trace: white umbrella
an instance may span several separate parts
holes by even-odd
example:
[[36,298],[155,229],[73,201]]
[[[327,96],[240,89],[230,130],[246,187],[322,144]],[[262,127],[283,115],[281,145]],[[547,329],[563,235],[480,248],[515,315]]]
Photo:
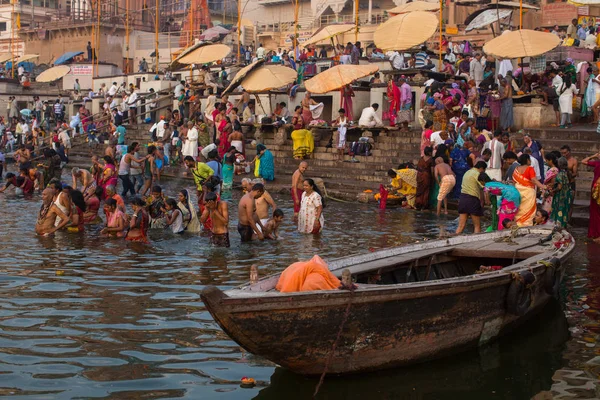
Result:
[[472,20],[465,29],[465,31],[468,31],[476,29],[480,29],[485,27],[500,20],[509,17],[513,11],[510,9],[498,9],[500,10],[493,9],[489,9],[484,11]]

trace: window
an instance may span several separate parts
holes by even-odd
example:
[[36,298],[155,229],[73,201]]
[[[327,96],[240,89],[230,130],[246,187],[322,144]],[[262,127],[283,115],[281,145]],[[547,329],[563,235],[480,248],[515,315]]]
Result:
[[0,22],[0,32],[2,32],[7,31],[7,22]]

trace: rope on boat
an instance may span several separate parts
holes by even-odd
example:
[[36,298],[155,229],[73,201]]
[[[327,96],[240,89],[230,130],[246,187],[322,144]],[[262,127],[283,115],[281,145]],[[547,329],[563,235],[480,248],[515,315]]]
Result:
[[347,322],[349,316],[353,298],[356,287],[351,281],[347,284],[344,283],[344,279],[342,279],[342,285],[340,289],[349,290],[350,292],[350,297],[344,313],[340,328],[338,332],[329,355],[326,362],[324,369],[321,375],[318,383],[316,387],[313,395],[313,399],[315,399],[324,381],[324,379],[334,355],[338,343],[342,332],[346,322]]

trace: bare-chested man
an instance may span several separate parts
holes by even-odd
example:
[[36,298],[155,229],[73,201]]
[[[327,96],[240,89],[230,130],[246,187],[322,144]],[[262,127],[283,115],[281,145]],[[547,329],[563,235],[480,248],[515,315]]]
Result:
[[84,199],[87,199],[95,193],[96,183],[95,179],[89,171],[75,167],[72,170],[73,189],[76,190],[78,187],[77,183],[81,180],[81,191],[84,195]]
[[229,220],[228,207],[227,203],[223,201],[219,201],[215,192],[210,192],[205,195],[204,203],[205,209],[200,220],[203,224],[210,218],[212,222],[211,233],[211,244],[218,247],[230,247],[228,227]]
[[273,210],[277,209],[276,204],[271,195],[265,190],[261,196],[255,200],[256,209],[256,213],[258,216],[263,227],[267,222],[270,216],[269,209],[270,206]]
[[248,105],[250,101],[250,94],[246,91],[244,89],[241,95],[236,104],[236,106],[243,114],[243,112]]
[[447,201],[447,197],[454,187],[456,183],[455,175],[450,166],[446,163],[442,157],[437,157],[435,160],[436,165],[434,169],[434,176],[440,187],[437,199],[437,215],[439,216],[441,213],[442,200],[444,204],[444,213],[448,215]]
[[576,190],[576,178],[578,174],[578,161],[576,157],[572,156],[571,149],[569,145],[563,145],[560,150],[561,155],[567,159],[568,165],[568,169],[571,174],[571,179],[572,179],[570,183],[572,192],[571,199],[571,205],[569,213],[569,219],[571,218],[573,210],[573,203],[575,198]]
[[228,139],[230,140],[231,146],[235,147],[237,151],[243,154],[244,154],[244,148],[243,144],[244,138],[242,132],[234,130],[229,136]]
[[264,238],[262,232],[264,229],[256,212],[256,207],[255,200],[261,196],[264,192],[264,185],[258,183],[253,185],[251,191],[242,197],[239,204],[238,215],[239,220],[237,229],[240,234],[242,242],[248,242],[252,240],[253,233],[257,235],[258,239],[263,240]]
[[69,222],[69,217],[62,212],[54,203],[54,192],[52,188],[46,188],[42,193],[42,205],[38,215],[35,230],[38,235],[47,236],[51,235],[58,230],[66,226]]
[[293,220],[296,221],[300,210],[302,196],[303,190],[303,183],[305,179],[304,174],[308,167],[307,162],[303,161],[299,165],[298,169],[294,173],[292,177],[291,193],[294,205],[294,215]]

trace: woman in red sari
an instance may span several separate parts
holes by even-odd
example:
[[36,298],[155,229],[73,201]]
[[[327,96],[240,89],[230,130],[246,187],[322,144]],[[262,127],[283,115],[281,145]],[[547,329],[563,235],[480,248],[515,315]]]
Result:
[[230,139],[229,141],[229,136],[232,132],[232,125],[230,121],[230,118],[226,116],[225,118],[221,120],[219,127],[220,137],[219,135],[219,140],[218,153],[221,158],[223,158],[231,146]]
[[545,190],[546,186],[541,184],[536,178],[536,174],[534,169],[531,165],[531,160],[529,154],[522,154],[518,159],[520,166],[515,169],[512,177],[515,182],[515,186],[521,196],[521,202],[515,217],[515,221],[519,227],[525,227],[532,226],[537,209],[536,198],[536,187]]
[[400,109],[401,92],[399,88],[392,79],[389,79],[387,89],[387,97],[389,104],[389,116],[390,126],[394,126],[396,123],[396,118],[397,114]]
[[582,160],[582,164],[593,168],[594,175],[592,183],[592,190],[590,202],[588,237],[592,239],[596,243],[600,243],[600,152],[593,155]]
[[351,85],[345,85],[340,89],[341,93],[341,107],[346,111],[346,115],[350,122],[353,120],[353,101],[352,99],[355,95]]

